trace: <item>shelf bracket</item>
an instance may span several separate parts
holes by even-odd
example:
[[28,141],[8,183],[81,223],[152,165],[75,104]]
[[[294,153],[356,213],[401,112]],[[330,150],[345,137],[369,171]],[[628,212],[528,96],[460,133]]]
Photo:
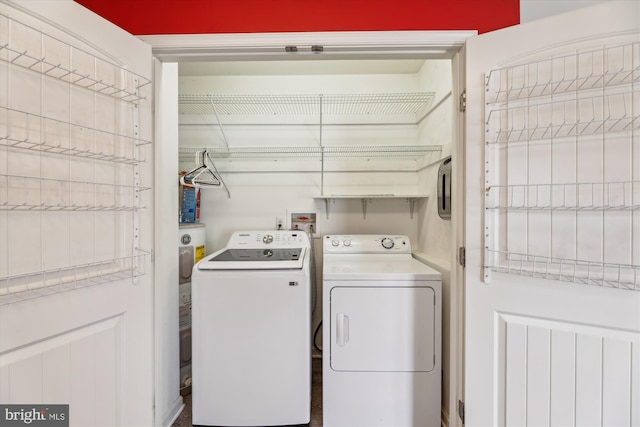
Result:
[[329,219],[329,213],[330,211],[329,206],[332,199],[328,198],[324,198],[325,206],[326,219]]
[[366,219],[367,206],[370,201],[371,203],[371,199],[366,198],[362,198],[361,200],[362,206],[363,219]]
[[410,220],[414,218],[414,214],[415,204],[417,200],[418,199],[412,198],[407,198],[407,202],[409,203],[410,216]]

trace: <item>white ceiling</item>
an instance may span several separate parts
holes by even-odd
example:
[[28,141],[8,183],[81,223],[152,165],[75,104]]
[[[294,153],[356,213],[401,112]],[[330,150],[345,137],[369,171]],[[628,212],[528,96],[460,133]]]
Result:
[[217,62],[179,62],[179,76],[210,76],[233,75],[313,75],[336,74],[416,74],[424,63],[425,59],[395,60],[301,60],[279,61],[239,61]]

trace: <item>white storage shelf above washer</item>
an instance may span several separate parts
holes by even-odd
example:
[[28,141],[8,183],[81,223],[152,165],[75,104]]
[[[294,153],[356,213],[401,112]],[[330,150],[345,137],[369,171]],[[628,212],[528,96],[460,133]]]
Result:
[[442,145],[428,145],[424,143],[423,120],[430,113],[435,96],[435,92],[412,92],[408,93],[347,94],[266,94],[260,95],[186,94],[178,95],[182,145],[180,149],[180,161],[185,162],[192,161],[198,151],[207,150],[222,172],[251,172],[272,170],[298,172],[319,172],[322,177],[320,196],[315,200],[324,200],[328,217],[330,204],[337,199],[361,199],[363,216],[366,217],[367,207],[373,198],[404,199],[409,203],[412,218],[416,201],[427,197],[411,190],[395,192],[368,190],[361,194],[343,191],[329,192],[325,190],[324,175],[339,172],[414,172],[441,159]]
[[[199,95],[179,94],[179,115],[214,116],[225,119],[225,124],[234,122],[233,118],[241,118],[243,122],[259,123],[290,124],[290,116],[307,117],[310,124],[318,124],[318,117],[323,116],[323,125],[332,124],[393,123],[416,124],[426,115],[436,95],[432,92],[417,92],[411,93],[345,94],[320,94],[232,95],[211,94]],[[259,119],[270,119],[265,121]]]
[[[432,91],[411,93],[341,94],[222,95],[218,94],[190,95],[186,94],[179,95],[180,124],[186,135],[190,126],[212,126],[212,131],[199,132],[200,139],[204,133],[211,138],[200,141],[194,141],[197,137],[189,138],[189,146],[206,147],[212,157],[221,161],[248,160],[273,160],[294,159],[327,161],[341,159],[420,159],[432,153],[441,151],[441,146],[416,143],[418,138],[416,129],[424,117],[429,113],[435,95]],[[198,148],[181,148],[181,156],[191,156]]]
[[435,153],[438,157],[443,148],[438,145],[414,145],[410,146],[370,145],[354,145],[352,146],[297,147],[285,146],[272,146],[232,147],[228,148],[224,147],[181,147],[179,151],[180,161],[191,161],[197,152],[207,150],[212,158],[219,161],[268,160],[272,161],[294,159],[317,161],[335,161],[345,159],[363,160],[367,161],[376,160],[410,160],[415,162]]
[[366,219],[366,215],[368,206],[374,199],[404,199],[409,205],[410,218],[413,219],[416,202],[429,199],[427,195],[378,194],[373,194],[367,195],[363,194],[361,195],[335,195],[317,196],[313,198],[316,200],[322,200],[325,204],[326,217],[329,219],[330,211],[330,203],[336,200],[347,200],[352,199],[361,201],[362,207],[363,219]]

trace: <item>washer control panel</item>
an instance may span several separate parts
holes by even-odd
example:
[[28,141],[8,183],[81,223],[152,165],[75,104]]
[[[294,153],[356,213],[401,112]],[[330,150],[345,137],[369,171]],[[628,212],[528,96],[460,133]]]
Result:
[[379,253],[411,253],[411,246],[408,236],[402,235],[326,235],[323,240],[324,253],[351,253],[355,254],[362,253],[370,254]]
[[227,246],[229,248],[277,248],[302,247],[309,247],[309,240],[307,234],[303,231],[275,230],[271,231],[257,231],[235,232],[231,237]]

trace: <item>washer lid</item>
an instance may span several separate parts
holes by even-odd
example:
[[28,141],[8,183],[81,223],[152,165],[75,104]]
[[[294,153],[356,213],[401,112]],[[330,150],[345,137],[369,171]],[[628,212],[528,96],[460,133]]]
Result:
[[306,252],[306,248],[247,248],[245,249],[223,249],[207,257],[198,263],[198,270],[241,270],[302,269]]
[[266,262],[289,261],[295,261],[299,260],[302,253],[302,248],[290,248],[286,249],[280,248],[266,248],[264,249],[226,249],[209,259],[210,262],[229,261],[245,262],[250,261],[262,261]]

